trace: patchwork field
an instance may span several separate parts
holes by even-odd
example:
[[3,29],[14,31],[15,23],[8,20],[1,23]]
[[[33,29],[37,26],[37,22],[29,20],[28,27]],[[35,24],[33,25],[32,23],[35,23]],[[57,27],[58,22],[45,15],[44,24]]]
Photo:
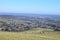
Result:
[[4,32],[0,31],[0,40],[60,40],[60,32],[53,32],[52,30],[46,29],[34,29],[32,30],[31,30],[23,32]]

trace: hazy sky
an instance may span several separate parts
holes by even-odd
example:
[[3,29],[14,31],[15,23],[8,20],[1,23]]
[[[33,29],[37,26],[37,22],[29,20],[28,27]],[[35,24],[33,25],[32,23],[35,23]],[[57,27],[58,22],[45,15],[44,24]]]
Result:
[[60,13],[60,0],[0,0],[0,12],[10,12],[23,13],[52,13],[50,14],[55,13]]

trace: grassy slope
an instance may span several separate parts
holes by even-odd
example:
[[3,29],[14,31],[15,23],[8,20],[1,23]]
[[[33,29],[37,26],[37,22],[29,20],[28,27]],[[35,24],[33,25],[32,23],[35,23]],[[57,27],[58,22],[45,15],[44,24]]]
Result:
[[[60,40],[60,33],[56,32],[51,32],[39,33],[43,30],[39,29],[34,29],[32,30],[31,30],[23,32],[4,32],[0,31],[0,40]],[[50,30],[49,29],[49,31],[50,31]]]

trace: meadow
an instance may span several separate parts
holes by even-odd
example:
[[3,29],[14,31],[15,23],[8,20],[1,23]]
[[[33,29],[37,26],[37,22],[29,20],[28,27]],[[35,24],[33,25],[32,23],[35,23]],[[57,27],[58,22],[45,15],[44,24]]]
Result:
[[39,29],[34,29],[22,32],[10,32],[0,31],[0,40],[60,40],[60,32],[54,32],[53,30],[47,29],[43,29],[37,28]]

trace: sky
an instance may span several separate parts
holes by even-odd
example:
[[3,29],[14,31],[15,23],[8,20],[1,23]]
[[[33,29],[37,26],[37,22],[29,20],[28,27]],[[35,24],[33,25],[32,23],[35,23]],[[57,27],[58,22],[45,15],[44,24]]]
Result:
[[0,0],[0,12],[5,12],[18,13],[41,13],[54,14],[60,14],[60,0]]

